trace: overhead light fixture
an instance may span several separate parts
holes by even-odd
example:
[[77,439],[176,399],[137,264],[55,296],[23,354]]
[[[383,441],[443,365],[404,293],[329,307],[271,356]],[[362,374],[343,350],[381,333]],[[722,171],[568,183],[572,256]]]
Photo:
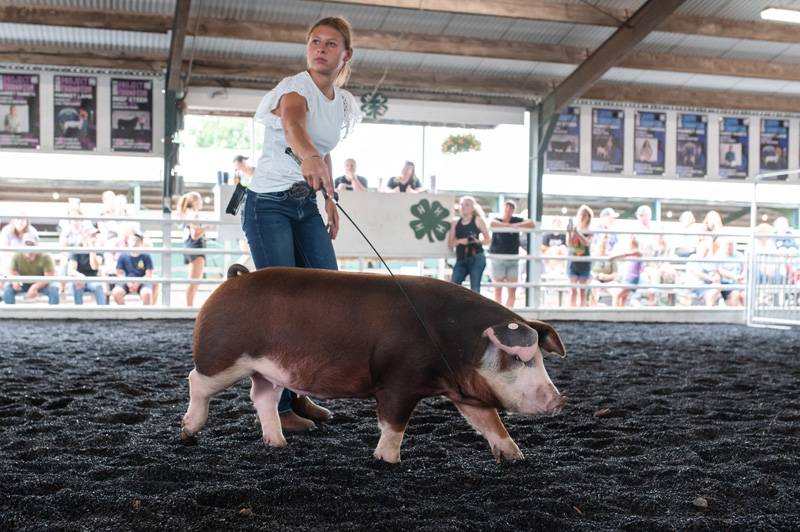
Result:
[[800,24],[800,11],[780,8],[767,8],[761,11],[760,15],[762,19],[780,22]]

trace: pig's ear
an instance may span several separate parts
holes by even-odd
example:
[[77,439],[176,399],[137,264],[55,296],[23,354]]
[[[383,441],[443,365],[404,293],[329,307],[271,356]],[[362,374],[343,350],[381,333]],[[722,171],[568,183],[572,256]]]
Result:
[[566,356],[565,347],[561,338],[554,328],[545,322],[534,320],[526,320],[527,324],[535,330],[537,331],[539,339],[539,347],[545,351],[556,353],[562,357]]

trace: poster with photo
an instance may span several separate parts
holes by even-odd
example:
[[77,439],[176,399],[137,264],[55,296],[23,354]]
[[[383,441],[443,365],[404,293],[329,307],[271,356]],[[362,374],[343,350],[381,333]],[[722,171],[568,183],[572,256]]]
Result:
[[748,137],[749,119],[736,117],[720,117],[719,151],[719,174],[721,178],[743,179],[747,178],[749,157],[748,152]]
[[580,107],[568,107],[558,115],[558,119],[547,147],[545,167],[547,171],[556,172],[578,172],[580,165]]
[[624,111],[613,109],[592,109],[592,146],[591,169],[592,173],[623,173],[624,142]]
[[59,150],[92,151],[96,149],[96,101],[97,78],[89,76],[71,76],[55,75],[53,79],[54,103],[54,149]]
[[33,149],[38,149],[40,145],[39,99],[39,76],[28,74],[0,74],[0,148]]
[[[762,118],[760,126],[760,147],[759,156],[761,173],[771,172],[788,169],[788,151],[789,121],[784,119],[774,119]],[[778,180],[782,181],[787,179],[788,175],[785,174],[763,178],[767,180]]]
[[707,173],[707,125],[708,120],[706,115],[679,113],[677,119],[676,169],[678,177],[704,177]]
[[636,111],[634,142],[634,174],[641,175],[665,175],[665,148],[666,126],[666,114],[662,112]]
[[111,151],[136,152],[151,152],[153,147],[152,114],[152,81],[144,79],[121,79],[111,78]]

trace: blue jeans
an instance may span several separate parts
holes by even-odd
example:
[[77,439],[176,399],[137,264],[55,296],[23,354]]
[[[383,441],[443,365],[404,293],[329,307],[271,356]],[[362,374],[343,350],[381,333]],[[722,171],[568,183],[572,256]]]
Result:
[[[246,194],[242,211],[242,226],[249,244],[251,255],[257,269],[280,266],[317,268],[335,270],[339,269],[330,237],[322,220],[314,195],[299,199],[291,199],[286,192],[258,193],[248,190]],[[294,394],[285,389],[278,404],[279,414],[292,412],[291,404]]]
[[468,275],[470,278],[470,288],[475,292],[480,293],[481,280],[486,264],[486,258],[484,253],[479,253],[476,255],[470,256],[456,262],[451,279],[453,283],[460,285]]
[[94,282],[84,282],[84,287],[80,289],[76,287],[77,283],[71,283],[70,288],[74,301],[76,305],[83,305],[83,296],[84,292],[90,292],[94,294],[97,305],[106,305],[107,303],[106,295],[104,291],[102,283]]
[[[15,304],[15,295],[21,293],[26,293],[32,284],[22,284],[20,290],[14,290],[11,282],[7,282],[3,291],[3,300],[5,304]],[[47,295],[49,304],[54,305],[59,304],[59,290],[57,284],[52,283],[41,289],[38,293]]]

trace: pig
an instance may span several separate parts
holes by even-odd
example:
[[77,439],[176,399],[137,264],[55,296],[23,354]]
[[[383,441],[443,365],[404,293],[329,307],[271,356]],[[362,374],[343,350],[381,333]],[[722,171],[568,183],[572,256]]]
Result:
[[260,422],[264,442],[271,447],[287,446],[276,407],[283,388],[320,398],[375,398],[380,435],[374,457],[389,463],[399,463],[402,437],[413,410],[421,399],[434,396],[448,397],[473,428],[485,437],[496,460],[518,461],[524,457],[499,418],[498,409],[528,414],[554,414],[561,410],[564,399],[549,377],[543,363],[543,351],[565,356],[565,347],[556,330],[545,322],[526,320],[505,307],[460,286],[435,279],[402,275],[390,276],[300,268],[269,268],[252,272],[235,263],[228,272],[228,279],[210,295],[196,317],[193,339],[194,368],[189,374],[189,407],[181,422],[181,440],[190,444],[207,421],[210,398],[246,377],[251,379],[250,395]]

